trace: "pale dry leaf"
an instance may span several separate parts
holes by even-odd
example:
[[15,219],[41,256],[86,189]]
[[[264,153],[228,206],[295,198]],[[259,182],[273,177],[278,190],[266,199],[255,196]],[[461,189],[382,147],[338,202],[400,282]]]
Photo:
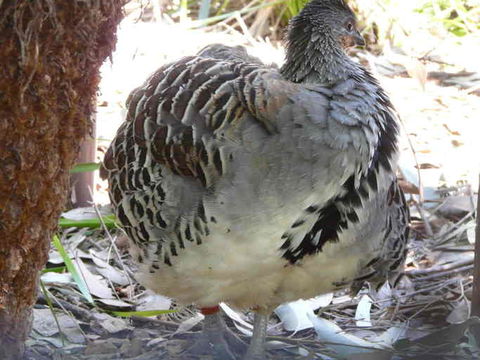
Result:
[[58,333],[59,331],[54,318],[50,309],[46,308],[47,309],[33,309],[33,322],[32,327],[35,331],[44,336],[52,336]]
[[343,295],[341,296],[337,296],[332,299],[332,304],[338,304],[351,301],[351,299],[352,299],[350,295]]
[[105,340],[99,340],[91,343],[87,345],[86,349],[84,350],[84,354],[87,356],[94,356],[100,358],[100,356],[105,355],[117,353],[119,351],[118,347],[114,344],[114,339],[107,339]]
[[314,311],[320,308],[328,306],[332,301],[334,296],[333,292],[325,294],[306,300],[307,303],[313,311]]
[[94,317],[97,319],[97,323],[105,330],[110,333],[116,333],[125,330],[132,328],[128,326],[126,321],[122,319],[114,317],[104,313],[94,313]]
[[90,207],[85,207],[87,208],[76,208],[63,213],[60,215],[65,219],[77,221],[90,219],[95,218],[97,218],[96,214],[94,209]]
[[425,85],[427,81],[428,72],[424,64],[417,59],[411,58],[407,58],[404,64],[404,66],[405,66],[410,77],[411,77],[417,80],[421,86],[422,90],[425,90]]
[[402,65],[406,70],[410,77],[417,80],[421,86],[422,90],[425,90],[425,85],[427,81],[427,77],[428,73],[426,68],[424,64],[416,58],[402,54],[387,47],[385,49],[385,53],[388,57],[388,58],[392,63]]
[[374,298],[376,301],[376,306],[377,306],[382,309],[390,307],[392,305],[393,293],[392,289],[388,282],[385,282],[380,288],[377,292],[374,293]]
[[[71,220],[77,221],[93,219],[99,218],[98,217],[95,207],[83,207],[81,208],[76,208],[63,213],[61,216],[66,219]],[[106,207],[99,207],[98,210],[102,216],[111,214],[111,211]]]
[[175,330],[175,334],[183,333],[188,331],[198,324],[204,319],[204,315],[200,313],[197,313],[196,315],[185,320],[180,323],[176,331]]
[[[65,249],[68,253],[72,253],[77,250],[78,246],[87,238],[87,234],[90,229],[86,228],[82,228],[75,231],[71,236],[65,237],[65,235],[62,239],[62,242],[65,248]],[[81,256],[84,257],[86,256]]]
[[78,268],[80,274],[84,279],[90,293],[95,296],[99,298],[106,299],[113,299],[114,297],[110,288],[107,282],[103,277],[98,275],[94,275],[80,258],[76,256],[75,259],[75,263]]
[[49,252],[48,262],[52,264],[58,265],[64,263],[64,259],[63,258],[59,253],[58,251],[52,248],[51,248]]
[[47,272],[41,275],[41,281],[46,285],[65,284],[69,284],[69,285],[74,283],[73,279],[70,273],[63,273]]
[[476,199],[472,200],[471,196],[450,196],[446,198],[438,209],[438,213],[445,217],[452,219],[458,219],[463,217],[474,210],[472,203],[476,203]]
[[308,315],[314,326],[314,328],[317,334],[318,340],[325,344],[329,348],[333,349],[340,358],[351,359],[379,359],[384,360],[391,359],[392,353],[390,348],[382,345],[376,344],[346,333],[337,325],[330,321],[318,317],[314,315]]
[[33,323],[33,329],[43,336],[50,337],[60,332],[67,338],[69,342],[77,344],[83,344],[86,340],[76,321],[66,314],[62,312],[56,312],[57,323],[51,309],[48,308],[44,309],[34,309],[33,314],[34,318]]
[[112,282],[116,284],[121,286],[125,286],[129,284],[129,279],[127,275],[123,272],[117,269],[106,262],[99,257],[96,256],[96,250],[90,249],[91,258],[93,262],[97,265],[96,271]]
[[384,345],[388,347],[393,346],[394,343],[401,339],[405,337],[408,329],[408,326],[393,326],[385,331],[381,334],[379,335],[375,341],[377,343],[381,345]]
[[467,230],[467,238],[470,244],[475,244],[476,234],[475,229],[475,225],[470,227]]
[[222,309],[226,315],[232,319],[237,329],[247,336],[251,336],[253,328],[252,324],[249,323],[244,320],[239,313],[234,310],[226,304],[222,302],[219,305]]
[[171,299],[168,298],[162,295],[157,294],[150,290],[146,290],[138,300],[138,304],[137,309],[138,311],[161,310],[166,310],[170,309],[172,303]]
[[453,324],[459,324],[465,322],[470,316],[470,311],[471,305],[469,300],[465,298],[463,298],[463,299],[459,301],[451,312],[446,319],[448,323]]
[[41,336],[37,334],[33,331],[30,336],[30,337],[34,339],[39,343],[44,342],[49,344],[56,348],[64,348],[66,344],[66,341],[58,337],[51,337]]
[[96,299],[96,301],[100,302],[108,306],[123,309],[131,309],[135,306],[121,300],[115,299],[106,299],[98,298],[100,299]]
[[233,320],[239,323],[248,328],[254,329],[253,328],[252,324],[249,323],[244,320],[239,313],[226,304],[222,302],[221,304],[220,302],[220,306],[227,316],[228,316]]
[[363,295],[360,300],[357,306],[355,314],[356,325],[359,327],[371,327],[372,325],[370,315],[370,313],[372,305],[372,301],[368,295]]
[[161,337],[159,337],[157,338],[151,339],[151,340],[147,342],[146,346],[149,347],[153,347],[162,342],[166,341],[166,339]]
[[312,323],[307,314],[314,314],[312,309],[310,305],[306,300],[301,299],[296,301],[280,305],[274,311],[281,321],[283,326],[286,330],[295,332],[314,327]]

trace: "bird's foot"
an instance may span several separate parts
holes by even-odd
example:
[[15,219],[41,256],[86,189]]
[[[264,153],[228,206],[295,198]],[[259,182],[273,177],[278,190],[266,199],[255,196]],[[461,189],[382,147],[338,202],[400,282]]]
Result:
[[265,340],[268,320],[268,316],[259,312],[255,312],[254,328],[251,341],[247,351],[245,355],[242,360],[263,360],[267,359],[265,348]]
[[267,355],[265,351],[263,349],[262,351],[254,353],[248,352],[247,353],[242,359],[243,360],[265,360],[267,359]]
[[244,342],[231,330],[227,327],[219,312],[211,314],[204,314],[205,316],[203,332],[196,335],[193,345],[187,348],[182,354],[182,359],[203,359],[226,360],[238,360],[242,358],[242,355],[246,353],[248,345]]
[[185,350],[185,354],[192,356],[211,358],[215,360],[239,360],[245,352],[247,348],[247,345],[228,329],[221,332],[207,334],[203,333],[199,335],[192,346]]

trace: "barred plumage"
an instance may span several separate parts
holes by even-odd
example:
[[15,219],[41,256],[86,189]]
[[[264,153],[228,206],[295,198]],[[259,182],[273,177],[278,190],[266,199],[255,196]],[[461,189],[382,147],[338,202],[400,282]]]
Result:
[[[211,307],[224,300],[235,306],[270,310],[281,303],[351,285],[356,288],[364,281],[395,283],[402,270],[408,234],[408,209],[395,177],[398,128],[395,112],[387,96],[368,71],[348,58],[341,46],[360,39],[358,32],[349,30],[354,16],[342,0],[313,0],[292,23],[287,46],[287,61],[281,70],[263,64],[240,47],[209,46],[198,54],[162,67],[129,96],[127,117],[105,157],[102,176],[108,178],[112,203],[119,219],[132,241],[136,259],[141,264],[138,279],[152,289],[185,303],[194,303],[201,307]],[[321,14],[334,14],[340,19],[331,19]]]

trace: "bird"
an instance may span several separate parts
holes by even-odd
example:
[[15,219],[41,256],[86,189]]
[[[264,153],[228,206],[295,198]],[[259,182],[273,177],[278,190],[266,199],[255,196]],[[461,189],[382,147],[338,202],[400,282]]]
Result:
[[389,98],[370,71],[347,55],[347,48],[364,44],[354,13],[344,0],[311,0],[289,23],[285,44],[285,63],[279,69],[249,55],[243,46],[209,45],[196,54],[162,66],[128,96],[126,117],[106,153],[100,175],[108,180],[110,199],[118,220],[131,241],[131,253],[138,266],[136,277],[147,288],[185,304],[195,304],[205,316],[202,335],[192,348],[212,352],[217,359],[234,359],[240,355],[232,348],[240,342],[226,326],[219,312],[219,304],[225,302],[238,309],[249,309],[255,312],[253,335],[249,346],[241,355],[246,360],[266,359],[265,337],[269,314],[280,304],[350,287],[357,290],[367,281],[377,286],[388,281],[394,287],[401,277],[407,251],[408,225],[408,208],[396,176],[398,155],[399,118]]

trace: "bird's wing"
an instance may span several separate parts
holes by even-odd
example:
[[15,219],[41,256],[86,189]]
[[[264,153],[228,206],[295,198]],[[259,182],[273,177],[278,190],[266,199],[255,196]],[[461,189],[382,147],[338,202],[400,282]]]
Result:
[[[231,161],[232,152],[245,152],[246,143],[259,143],[244,132],[247,127],[251,136],[275,137],[282,129],[278,114],[287,106],[293,113],[312,112],[312,118],[324,116],[327,101],[324,95],[316,92],[307,100],[295,101],[302,87],[283,80],[276,70],[245,62],[227,61],[205,57],[187,57],[179,61],[161,68],[150,77],[143,85],[132,92],[128,98],[126,119],[106,153],[101,171],[101,177],[109,181],[109,194],[118,219],[129,236],[137,246],[139,253],[135,255],[139,262],[152,258],[148,253],[152,252],[167,265],[172,265],[173,257],[189,242],[201,244],[208,233],[206,211],[204,205],[205,197],[214,192],[219,181],[229,175],[243,171],[242,164]],[[283,116],[284,123],[293,120]]]
[[197,56],[207,58],[211,58],[220,60],[237,61],[253,64],[263,65],[262,61],[255,57],[250,55],[247,51],[245,47],[241,46],[237,46],[233,47],[220,44],[212,44],[207,46],[200,50]]
[[[234,61],[226,61],[205,57],[187,57],[177,62],[161,68],[147,80],[145,84],[132,92],[127,101],[128,111],[126,121],[118,132],[113,144],[105,154],[103,176],[107,176],[105,172],[117,171],[129,164],[136,164],[147,161],[161,165],[177,175],[195,179],[207,188],[213,185],[223,175],[227,161],[221,147],[228,141],[235,143],[242,135],[237,133],[245,121],[254,122],[265,134],[273,135],[278,133],[278,114],[287,104],[292,112],[298,111],[313,111],[312,106],[316,111],[316,116],[322,116],[328,103],[324,95],[319,92],[314,93],[312,104],[306,104],[295,100],[302,89],[301,85],[293,84],[283,80],[277,71],[250,63]],[[143,150],[147,152],[145,157]]]

